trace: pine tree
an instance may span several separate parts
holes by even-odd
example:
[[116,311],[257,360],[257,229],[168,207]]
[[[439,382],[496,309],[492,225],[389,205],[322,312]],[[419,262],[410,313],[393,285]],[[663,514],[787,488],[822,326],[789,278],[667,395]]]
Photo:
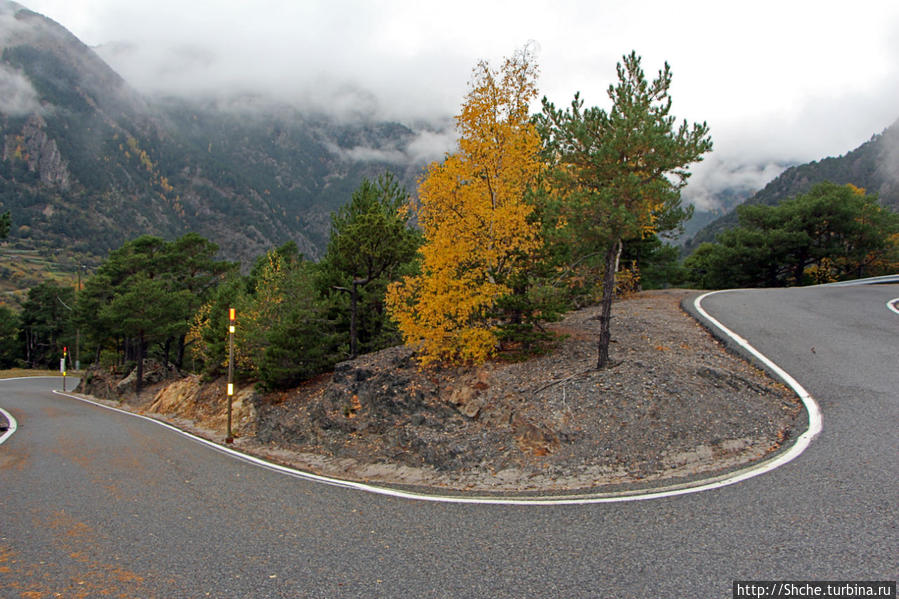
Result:
[[609,87],[608,93],[614,105],[609,112],[596,107],[583,109],[583,102],[577,93],[569,109],[562,112],[544,98],[544,109],[537,121],[548,146],[546,155],[554,157],[554,186],[564,198],[567,224],[575,230],[584,253],[601,252],[605,255],[601,323],[597,368],[606,368],[609,360],[611,306],[615,288],[615,277],[624,240],[675,228],[689,215],[681,206],[680,192],[690,174],[684,169],[712,148],[707,125],[694,123],[691,128],[685,121],[677,128],[670,112],[672,102],[669,93],[671,73],[667,63],[653,82],[648,82],[640,65],[641,60],[633,51],[618,64],[618,83]]
[[[329,290],[336,290],[348,295],[350,300],[349,319],[350,357],[355,358],[359,350],[360,338],[366,342],[374,341],[385,327],[386,319],[383,314],[383,297],[387,283],[398,278],[400,268],[413,260],[420,242],[419,232],[408,224],[409,197],[406,191],[388,171],[375,181],[364,179],[352,196],[351,201],[332,215],[332,225],[327,251],[320,265],[323,281]],[[370,286],[376,289],[372,294],[362,294]]]
[[9,231],[11,227],[11,214],[8,210],[6,213],[0,214],[0,240],[5,239],[8,235]]

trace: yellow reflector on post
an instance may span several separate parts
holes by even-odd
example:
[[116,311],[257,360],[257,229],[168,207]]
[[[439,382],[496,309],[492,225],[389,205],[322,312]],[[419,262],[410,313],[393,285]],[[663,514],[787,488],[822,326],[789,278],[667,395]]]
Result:
[[233,383],[228,383],[227,388],[227,395],[229,396],[233,396]]

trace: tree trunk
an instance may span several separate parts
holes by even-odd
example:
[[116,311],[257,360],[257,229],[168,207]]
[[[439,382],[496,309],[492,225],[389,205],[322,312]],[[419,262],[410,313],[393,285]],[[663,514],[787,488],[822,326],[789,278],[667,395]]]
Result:
[[350,332],[350,359],[356,359],[358,350],[357,331],[357,325],[358,283],[354,279],[350,293],[351,299]]
[[137,341],[137,368],[135,388],[137,396],[139,396],[142,387],[144,343],[142,335]]
[[32,358],[32,341],[31,332],[27,327],[25,331],[26,349],[26,361],[32,369],[35,367]]
[[359,293],[358,288],[369,283],[373,279],[371,277],[364,279],[354,279],[350,288],[336,286],[332,288],[349,294],[351,299],[350,320],[350,359],[356,358],[358,352],[357,327],[358,313],[358,297]]
[[176,365],[178,369],[183,369],[183,362],[185,354],[186,346],[185,339],[185,335],[180,335],[178,338],[178,348],[176,361]]
[[[804,251],[800,251],[800,252],[796,259],[796,262],[793,268],[793,277],[795,280],[795,286],[802,286],[804,272],[809,259],[808,253]],[[769,286],[778,286],[776,280],[776,274],[774,280],[770,282]],[[783,286],[787,286],[787,282],[785,281]]]
[[603,294],[601,306],[600,324],[601,326],[598,347],[597,369],[603,369],[608,366],[609,358],[609,347],[611,339],[610,326],[612,303],[615,291],[615,275],[617,271],[622,248],[622,241],[618,238],[609,248],[606,255],[603,283]]

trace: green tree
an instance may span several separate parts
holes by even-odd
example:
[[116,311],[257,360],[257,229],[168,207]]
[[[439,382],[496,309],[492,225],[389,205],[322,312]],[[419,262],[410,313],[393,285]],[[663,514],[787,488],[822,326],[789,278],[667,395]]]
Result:
[[[171,242],[152,236],[143,236],[128,242],[119,249],[111,252],[94,276],[88,279],[78,299],[79,325],[89,341],[96,344],[98,357],[101,348],[116,342],[123,348],[122,355],[123,360],[136,360],[139,370],[143,367],[142,361],[151,347],[158,347],[160,358],[168,363],[173,345],[176,349],[176,364],[180,367],[183,363],[186,336],[194,313],[207,300],[217,283],[238,265],[215,260],[218,246],[195,234],[189,234]],[[134,290],[147,293],[147,301],[159,301],[160,306],[139,306],[140,294]],[[125,313],[134,309],[133,319]],[[146,322],[151,316],[157,320],[152,323]]]
[[25,351],[25,362],[32,368],[54,368],[62,354],[63,347],[74,344],[75,336],[73,307],[74,303],[74,288],[57,285],[46,281],[30,289],[21,313],[21,334]]
[[8,210],[5,214],[0,214],[0,239],[4,239],[7,237],[11,227],[11,214]]
[[166,281],[156,278],[150,278],[144,273],[138,273],[128,279],[127,286],[114,296],[110,302],[102,307],[98,316],[106,322],[111,323],[111,331],[121,337],[135,339],[136,378],[135,391],[140,394],[143,382],[143,371],[145,352],[148,344],[163,341],[181,333],[186,327],[184,316],[191,301],[192,295],[189,290],[183,289],[176,291],[171,290]]
[[[409,195],[390,172],[386,172],[375,181],[364,179],[352,196],[351,201],[332,215],[331,232],[326,254],[320,264],[323,280],[328,288],[347,294],[350,300],[349,321],[350,358],[356,357],[361,342],[365,351],[377,348],[378,340],[389,323],[384,312],[383,298],[387,283],[397,279],[403,268],[413,261],[420,243],[420,234],[408,223]],[[368,286],[374,287],[374,292],[361,297],[361,292]],[[364,318],[360,323],[360,308]]]
[[623,264],[634,264],[639,275],[640,289],[659,289],[682,284],[686,276],[686,271],[681,264],[679,247],[667,244],[657,235],[651,235],[646,237],[629,240],[623,247],[621,258]]
[[[213,289],[207,302],[198,309],[192,318],[188,337],[192,355],[197,366],[208,378],[222,375],[227,366],[229,310],[243,304],[240,298],[246,293],[247,281],[237,272],[233,272]],[[239,312],[236,317],[241,320],[244,315]]]
[[301,382],[330,368],[337,360],[340,354],[340,336],[334,331],[334,323],[327,318],[327,305],[319,299],[315,282],[315,269],[311,263],[304,262],[289,271],[281,281],[279,293],[282,299],[275,313],[276,320],[264,333],[264,345],[262,353],[257,358],[259,377],[263,387],[269,389],[281,389],[294,387]]
[[[182,368],[185,352],[186,336],[191,318],[221,282],[233,273],[237,272],[239,264],[215,259],[219,249],[216,244],[195,233],[189,233],[167,244],[163,260],[163,268],[169,280],[169,290],[176,293],[183,290],[188,292],[188,300],[178,320],[179,326],[172,329],[172,335],[169,339],[176,343],[175,365]],[[169,349],[165,346],[164,351],[166,362],[169,357]]]
[[293,267],[302,262],[305,258],[294,241],[288,241],[280,246],[261,255],[256,259],[247,279],[246,289],[251,295],[255,293],[257,287],[265,276],[270,273],[273,261],[277,261],[282,266]]
[[11,368],[17,366],[22,359],[22,345],[19,339],[19,319],[18,315],[6,306],[0,306],[0,368]]
[[648,82],[640,65],[641,59],[633,52],[618,65],[618,83],[609,87],[608,93],[613,103],[610,112],[597,107],[585,109],[578,93],[567,110],[562,111],[544,98],[543,113],[535,120],[545,140],[547,157],[553,161],[552,184],[563,199],[565,224],[574,232],[584,255],[601,253],[605,256],[602,295],[601,331],[598,346],[597,368],[607,367],[610,332],[611,306],[615,289],[615,277],[624,241],[676,229],[690,213],[681,206],[680,192],[689,175],[686,167],[702,158],[712,147],[707,125],[695,123],[691,126],[685,121],[678,127],[670,112],[672,103],[669,93],[671,73],[667,62],[654,81]]
[[809,245],[806,234],[782,226],[777,213],[764,206],[739,206],[738,211],[742,226],[723,232],[718,239],[719,243],[702,243],[684,263],[694,283],[702,288],[745,287],[773,287],[783,285],[793,271],[793,256]]
[[328,304],[320,299],[316,285],[315,267],[309,262],[273,249],[258,261],[252,291],[243,291],[236,299],[238,335],[235,340],[236,363],[241,376],[260,381],[263,387],[270,389],[290,387],[308,377],[321,372],[335,363],[341,350],[332,322],[327,318]]
[[738,207],[739,226],[719,234],[716,243],[703,243],[684,261],[695,284],[709,288],[740,287],[772,287],[844,280],[894,271],[899,263],[899,216],[881,207],[875,195],[866,195],[864,191],[851,185],[841,185],[825,182],[816,185],[806,194],[787,200],[776,206],[746,205]]

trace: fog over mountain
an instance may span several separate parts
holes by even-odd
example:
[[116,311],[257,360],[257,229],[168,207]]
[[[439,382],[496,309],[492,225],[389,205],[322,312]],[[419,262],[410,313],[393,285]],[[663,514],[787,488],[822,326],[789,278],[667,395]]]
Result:
[[16,251],[0,253],[1,291],[12,285],[18,290],[38,280],[22,271],[19,256],[41,255],[42,262],[63,270],[96,263],[106,252],[143,233],[172,238],[194,231],[218,244],[224,258],[241,261],[247,269],[256,257],[275,246],[291,241],[311,259],[321,255],[328,239],[331,213],[346,202],[364,177],[373,178],[390,169],[411,190],[426,161],[442,156],[446,142],[441,122],[413,125],[374,119],[340,119],[329,113],[304,111],[263,94],[187,95],[149,95],[135,89],[93,50],[58,23],[14,3],[0,0],[0,92],[0,170],[0,211],[14,214],[8,243]]
[[[606,91],[621,55],[635,48],[650,76],[667,60],[674,72],[673,113],[680,119],[709,122],[716,150],[697,166],[684,195],[700,211],[721,212],[750,196],[790,166],[848,152],[896,121],[899,90],[899,5],[893,2],[860,1],[850,10],[818,3],[763,1],[738,7],[696,0],[671,5],[653,0],[636,10],[627,2],[485,3],[465,0],[445,5],[398,0],[380,3],[268,0],[259,3],[225,0],[122,2],[111,0],[29,0],[26,7],[56,21],[59,28],[43,27],[52,37],[51,51],[71,42],[76,50],[38,55],[14,49],[28,32],[14,15],[24,7],[8,1],[0,2],[0,109],[14,138],[42,132],[55,143],[76,187],[93,171],[60,132],[85,120],[67,121],[34,81],[52,82],[41,67],[70,68],[74,59],[84,57],[82,80],[93,82],[69,100],[96,104],[99,118],[93,137],[123,114],[120,136],[131,135],[175,190],[181,206],[190,201],[204,215],[229,197],[248,197],[269,213],[270,232],[251,232],[238,253],[244,257],[274,240],[295,236],[310,253],[327,233],[327,214],[363,174],[394,169],[412,190],[423,165],[452,149],[457,137],[451,122],[465,94],[472,67],[482,58],[495,63],[528,43],[541,66],[540,91],[561,107],[579,90],[588,104],[608,106]],[[119,171],[132,173],[109,189],[122,194],[141,171],[133,165]],[[113,145],[101,149],[100,158],[121,161],[126,153]],[[240,177],[228,181],[209,177],[231,163]],[[303,229],[290,234],[280,209]],[[117,92],[99,95],[90,91],[91,84]],[[14,119],[40,117],[30,125]]]
[[[785,200],[808,192],[815,184],[826,181],[839,184],[851,184],[864,189],[870,194],[877,194],[880,205],[899,213],[899,119],[894,124],[880,133],[874,135],[866,142],[844,154],[789,167],[749,198],[739,198],[750,204],[776,205]],[[714,241],[717,234],[738,224],[738,214],[734,211],[723,214],[717,213],[703,214],[692,223],[689,239],[684,239],[686,251],[691,251],[703,242]]]
[[30,81],[20,73],[4,65],[0,65],[0,95],[3,99],[2,104],[2,111],[7,114],[17,116],[40,112],[41,110],[37,95]]
[[[716,147],[706,166],[698,167],[685,195],[703,208],[715,209],[717,192],[730,189],[729,172],[739,186],[763,187],[780,165],[796,164],[848,152],[891,124],[898,117],[895,99],[899,96],[899,4],[888,0],[862,0],[851,5],[802,1],[787,3],[769,0],[739,5],[701,0],[672,3],[650,0],[636,7],[627,1],[483,2],[423,3],[411,0],[325,2],[278,0],[251,3],[237,0],[165,0],[122,2],[115,0],[30,0],[27,6],[62,23],[93,48],[134,87],[145,94],[190,97],[265,95],[308,112],[325,112],[342,120],[398,121],[418,132],[420,123],[429,123],[416,147],[431,159],[452,147],[453,130],[444,126],[460,105],[471,70],[480,58],[496,62],[531,40],[541,67],[540,91],[558,105],[565,105],[578,90],[588,104],[607,106],[606,87],[615,79],[615,63],[632,48],[642,55],[647,73],[654,73],[667,59],[674,71],[674,115],[693,121],[708,120]],[[391,149],[369,148],[376,156]]]

